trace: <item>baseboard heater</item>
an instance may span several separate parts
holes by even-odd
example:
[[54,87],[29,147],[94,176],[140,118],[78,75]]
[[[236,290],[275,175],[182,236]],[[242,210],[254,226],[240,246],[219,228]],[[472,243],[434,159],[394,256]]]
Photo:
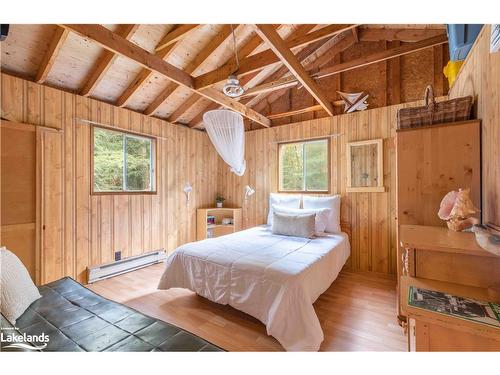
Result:
[[167,257],[167,252],[163,249],[151,252],[135,256],[128,257],[118,261],[97,266],[87,267],[87,282],[90,283],[105,279],[141,268],[164,261]]

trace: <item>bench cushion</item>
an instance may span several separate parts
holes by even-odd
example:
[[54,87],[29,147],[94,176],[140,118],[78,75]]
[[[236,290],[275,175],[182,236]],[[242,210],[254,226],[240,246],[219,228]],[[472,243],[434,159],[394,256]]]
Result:
[[[175,326],[143,314],[131,308],[109,300],[89,290],[71,278],[67,277],[37,288],[42,297],[30,305],[24,314],[20,316],[17,320],[15,329],[9,329],[9,335],[39,335],[43,333],[49,336],[49,341],[44,351],[168,351],[223,351],[222,349],[193,334]],[[4,332],[6,327],[13,327],[2,315],[1,324]],[[15,348],[4,348],[8,345],[4,341],[1,345],[1,351],[20,350]]]

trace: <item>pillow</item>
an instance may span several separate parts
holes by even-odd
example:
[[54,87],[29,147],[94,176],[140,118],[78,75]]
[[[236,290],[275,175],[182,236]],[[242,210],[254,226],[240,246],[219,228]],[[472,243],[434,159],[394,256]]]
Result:
[[337,195],[325,197],[316,197],[308,196],[304,195],[303,200],[303,205],[304,209],[330,208],[331,210],[329,214],[328,222],[326,226],[326,232],[333,233],[341,233],[340,222],[340,203],[341,199],[340,195]]
[[325,231],[328,221],[331,209],[327,208],[309,209],[301,209],[289,208],[276,205],[273,205],[273,211],[284,214],[295,215],[314,214],[316,215],[315,220],[315,231],[317,235],[322,235]]
[[273,216],[272,232],[275,234],[298,237],[311,238],[315,235],[315,220],[316,214],[296,215],[283,214],[274,211]]
[[0,250],[0,287],[1,291],[0,310],[3,315],[11,324],[15,326],[16,321],[35,300],[39,299],[41,295],[31,279],[27,269],[15,254],[3,247]]
[[275,193],[271,193],[269,199],[269,210],[267,222],[268,225],[272,225],[273,215],[273,205],[278,205],[283,207],[292,208],[296,208],[296,209],[300,208],[301,200],[301,195],[279,194]]

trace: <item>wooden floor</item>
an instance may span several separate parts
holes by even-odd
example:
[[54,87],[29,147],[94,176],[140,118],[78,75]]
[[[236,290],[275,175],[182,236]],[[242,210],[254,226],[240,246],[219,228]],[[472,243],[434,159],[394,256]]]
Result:
[[[176,325],[202,337],[215,344],[229,351],[279,351],[283,349],[277,341],[266,333],[265,326],[257,320],[228,306],[216,304],[183,289],[173,289],[166,291],[155,290],[164,267],[162,263],[92,284],[88,287],[103,296],[134,308],[146,314]],[[332,285],[316,302],[314,306],[321,323],[325,336],[320,351],[406,351],[406,339],[401,328],[396,323],[395,310],[396,296],[395,281],[386,277],[372,274],[343,271]]]

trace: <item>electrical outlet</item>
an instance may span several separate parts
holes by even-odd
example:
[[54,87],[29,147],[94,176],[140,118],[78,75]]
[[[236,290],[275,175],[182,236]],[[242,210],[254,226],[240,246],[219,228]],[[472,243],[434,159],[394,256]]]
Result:
[[114,256],[115,261],[117,261],[121,260],[121,251],[115,251]]

